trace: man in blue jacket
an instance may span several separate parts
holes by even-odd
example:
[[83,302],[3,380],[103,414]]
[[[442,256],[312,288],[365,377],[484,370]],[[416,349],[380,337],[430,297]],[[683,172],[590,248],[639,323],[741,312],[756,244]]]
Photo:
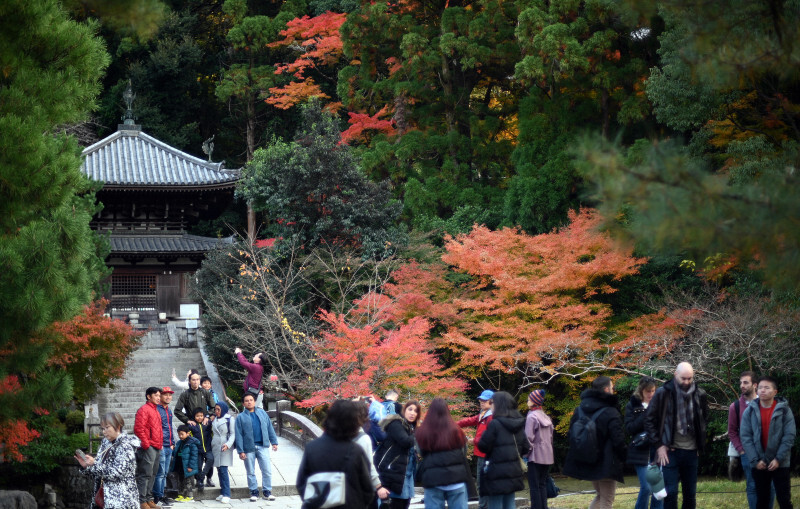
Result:
[[746,457],[750,464],[756,489],[756,509],[768,509],[771,501],[771,485],[774,485],[776,498],[781,509],[792,509],[790,469],[791,452],[796,433],[796,428],[793,414],[786,400],[778,395],[777,383],[773,378],[766,376],[759,380],[757,388],[758,397],[750,402],[742,417],[740,436]]
[[169,407],[171,401],[174,393],[170,387],[164,387],[161,391],[161,395],[160,404],[156,406],[161,419],[163,438],[163,446],[160,452],[159,466],[153,487],[154,502],[163,501],[169,503],[165,496],[165,482],[175,444],[175,438],[173,434],[173,414]]
[[243,401],[245,409],[235,420],[235,448],[239,454],[240,459],[244,460],[247,474],[248,486],[251,494],[250,501],[257,501],[259,497],[258,484],[255,472],[255,463],[257,459],[262,475],[262,486],[264,499],[275,500],[271,492],[272,487],[271,482],[272,471],[270,460],[270,443],[273,451],[277,451],[278,447],[277,437],[268,414],[262,409],[256,407],[256,400],[252,394],[245,394]]

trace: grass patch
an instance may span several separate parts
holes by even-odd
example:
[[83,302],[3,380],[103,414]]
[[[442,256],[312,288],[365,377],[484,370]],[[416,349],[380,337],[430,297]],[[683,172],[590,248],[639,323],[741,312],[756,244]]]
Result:
[[[741,509],[747,507],[744,481],[738,483],[734,483],[726,479],[698,481],[697,492],[697,508],[730,509]],[[548,508],[553,509],[586,509],[594,497],[593,494],[569,494],[548,501]],[[638,483],[618,484],[613,509],[629,509],[634,506],[638,495]],[[800,502],[800,478],[794,477],[792,481],[792,502],[796,507]],[[580,489],[590,489],[591,483],[585,483],[586,487]],[[679,508],[682,499],[679,494]],[[562,486],[557,478],[557,485]],[[567,490],[562,488],[562,494]]]

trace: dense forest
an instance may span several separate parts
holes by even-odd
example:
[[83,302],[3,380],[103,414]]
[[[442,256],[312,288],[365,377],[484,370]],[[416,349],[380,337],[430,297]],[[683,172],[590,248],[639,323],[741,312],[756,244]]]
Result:
[[[561,432],[587,379],[601,373],[613,375],[621,392],[631,391],[641,373],[668,379],[677,361],[692,361],[718,410],[737,395],[738,372],[747,369],[779,376],[796,406],[800,273],[800,203],[795,194],[800,147],[800,5],[794,1],[579,0],[275,0],[137,0],[130,2],[90,0],[43,1],[0,8],[3,38],[0,47],[0,160],[3,170],[1,295],[15,304],[0,311],[0,347],[5,348],[79,312],[102,277],[103,246],[87,233],[93,207],[90,186],[68,171],[34,172],[36,165],[61,165],[77,172],[76,144],[64,132],[86,145],[115,131],[125,108],[121,93],[130,83],[135,93],[134,114],[145,133],[202,158],[201,143],[213,138],[213,160],[243,171],[235,202],[218,220],[195,226],[194,234],[241,238],[232,249],[211,253],[198,275],[194,294],[204,305],[209,351],[229,381],[242,375],[227,353],[235,346],[266,353],[288,396],[312,409],[333,399],[395,388],[415,397],[447,396],[464,409],[478,388],[491,387],[519,394],[544,384]],[[23,268],[37,246],[36,230],[15,230],[46,208],[71,231],[50,254],[79,253],[60,265],[43,256],[32,260],[55,275],[42,283]],[[24,61],[25,48],[65,45],[58,37],[76,40],[63,68],[82,78],[66,89],[17,68],[44,69],[54,60]],[[55,12],[81,31],[17,33],[27,19],[44,16],[33,8]],[[259,249],[246,239],[248,209],[254,214],[258,239],[278,239],[271,248]],[[20,419],[34,407],[17,402],[9,418]],[[2,360],[0,372],[10,390],[11,363]],[[46,288],[61,288],[70,298],[58,303]],[[725,416],[718,412],[711,430],[722,433]],[[27,307],[18,295],[33,295],[37,306]],[[44,357],[29,362],[31,372],[46,364]],[[9,147],[25,147],[23,162]]]

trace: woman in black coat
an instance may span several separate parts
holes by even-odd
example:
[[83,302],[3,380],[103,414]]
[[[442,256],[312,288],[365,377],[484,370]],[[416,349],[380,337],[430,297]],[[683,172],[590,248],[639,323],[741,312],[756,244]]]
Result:
[[633,438],[628,448],[627,463],[634,466],[639,479],[640,489],[634,509],[648,509],[648,500],[650,500],[650,509],[662,509],[664,500],[658,500],[651,496],[651,492],[645,476],[650,459],[650,445],[644,429],[644,424],[646,409],[656,390],[657,381],[651,377],[646,376],[641,378],[637,387],[626,407],[624,422],[625,430]]
[[331,407],[322,425],[324,432],[322,436],[306,445],[296,479],[296,487],[304,502],[303,507],[318,507],[326,493],[313,490],[306,491],[308,479],[314,474],[324,472],[345,472],[345,503],[334,507],[342,509],[367,509],[375,494],[370,477],[370,469],[367,457],[362,448],[352,440],[359,434],[361,424],[357,403],[345,400],[337,400]]
[[424,509],[444,509],[446,504],[449,509],[468,509],[468,492],[467,483],[472,481],[465,454],[466,437],[451,416],[447,405],[443,398],[434,398],[424,420],[416,432],[416,438],[422,457],[422,462],[418,472],[419,480],[425,489]]
[[520,458],[529,452],[530,447],[524,431],[525,419],[515,408],[514,401],[509,393],[501,391],[494,393],[492,398],[493,408],[493,418],[480,440],[477,448],[486,454],[484,473],[481,479],[480,491],[482,496],[488,496],[489,509],[515,509],[515,492],[525,488],[524,479],[525,475],[522,469]]
[[390,504],[382,503],[381,507],[387,505],[392,509],[407,509],[414,494],[414,474],[416,463],[415,441],[414,434],[421,410],[420,404],[413,400],[405,403],[400,414],[392,414],[381,421],[380,425],[387,435],[373,455],[374,462],[380,478],[381,484],[390,491]]

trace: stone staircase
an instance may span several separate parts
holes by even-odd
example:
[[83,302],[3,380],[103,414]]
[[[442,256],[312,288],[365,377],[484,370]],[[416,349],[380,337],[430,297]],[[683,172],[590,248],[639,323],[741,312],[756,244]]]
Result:
[[169,347],[170,341],[167,329],[149,331],[142,339],[142,345],[134,352],[122,379],[113,380],[113,388],[102,388],[96,397],[98,417],[108,412],[118,412],[123,416],[126,431],[132,433],[135,413],[145,402],[145,390],[152,385],[158,387],[170,386],[175,392],[171,408],[182,391],[172,384],[171,378],[173,367],[179,379],[184,379],[188,369],[196,369],[202,375],[206,374],[200,350],[197,346]]

